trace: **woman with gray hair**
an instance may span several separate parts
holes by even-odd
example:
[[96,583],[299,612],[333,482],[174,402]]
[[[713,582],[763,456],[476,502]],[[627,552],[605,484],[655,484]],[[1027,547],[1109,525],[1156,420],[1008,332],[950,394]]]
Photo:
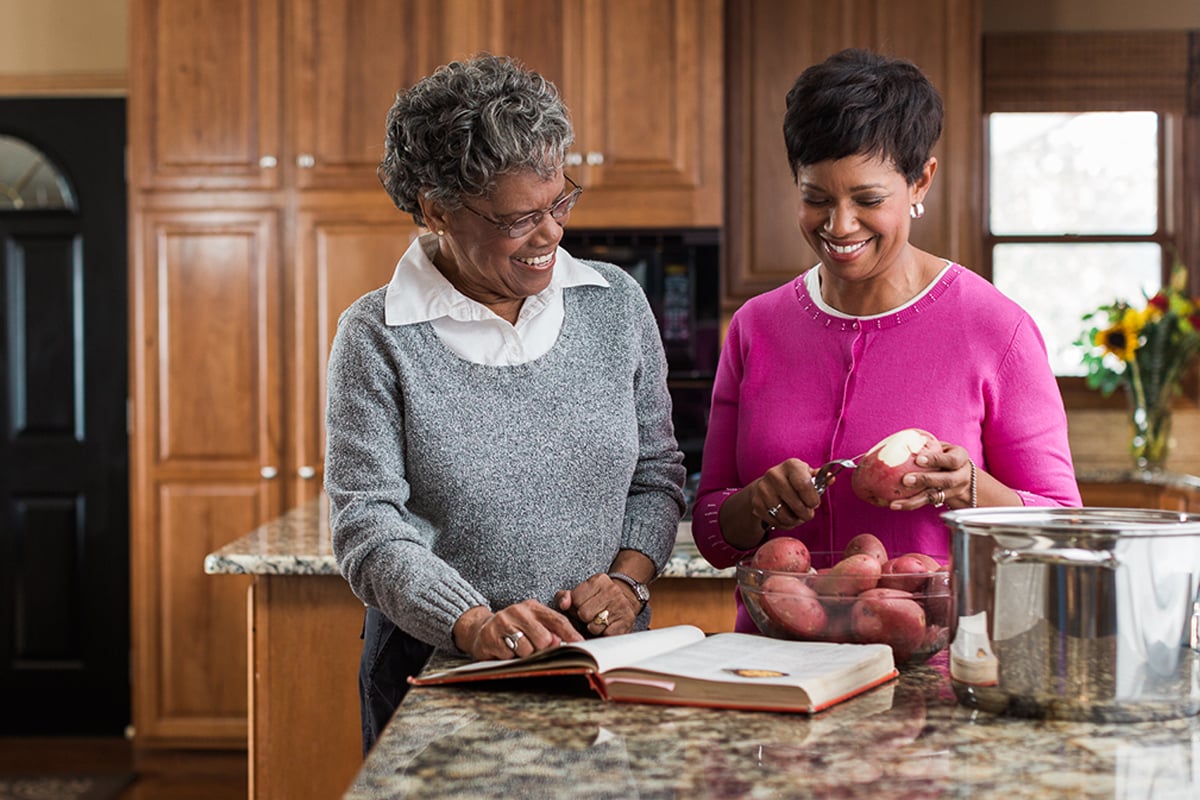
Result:
[[561,171],[573,130],[554,85],[509,59],[485,55],[446,65],[398,95],[387,119],[386,151],[378,175],[395,204],[427,229],[400,258],[389,284],[359,299],[342,314],[329,361],[325,487],[330,500],[333,548],[342,573],[367,607],[360,678],[364,749],[368,750],[405,694],[408,677],[419,672],[435,649],[482,659],[512,658],[588,637],[617,634],[649,627],[648,588],[671,554],[682,510],[685,471],[672,427],[665,358],[654,316],[639,285],[615,265],[576,260],[558,246],[566,221],[583,190]]

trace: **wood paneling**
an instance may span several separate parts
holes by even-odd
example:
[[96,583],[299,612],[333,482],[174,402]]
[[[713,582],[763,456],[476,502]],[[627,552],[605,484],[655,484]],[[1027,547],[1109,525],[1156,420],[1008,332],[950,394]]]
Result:
[[259,576],[251,592],[252,705],[250,797],[254,800],[321,800],[342,796],[362,763],[357,676],[362,643],[359,637],[363,621],[363,607],[340,576],[263,576]]
[[282,90],[279,59],[280,47],[279,3],[259,0],[130,0],[131,42],[129,103],[131,178],[139,189],[270,189],[280,185]]

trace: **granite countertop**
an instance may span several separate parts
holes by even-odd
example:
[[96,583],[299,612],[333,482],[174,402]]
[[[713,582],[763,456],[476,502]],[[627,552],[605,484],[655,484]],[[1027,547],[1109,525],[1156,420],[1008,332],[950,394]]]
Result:
[[979,798],[1200,798],[1200,720],[1192,718],[1130,724],[1059,722],[997,716],[958,704],[948,681],[944,651],[927,665],[906,668],[896,681],[813,716],[603,702],[575,678],[496,682],[492,685],[413,688],[364,764],[343,800],[442,798],[707,798]]
[[[340,575],[330,542],[328,498],[322,493],[318,498],[295,508],[214,552],[206,555],[204,569],[207,574],[308,575]],[[680,523],[675,549],[661,576],[665,578],[733,578],[735,569],[715,569],[700,555],[692,539],[690,520]]]

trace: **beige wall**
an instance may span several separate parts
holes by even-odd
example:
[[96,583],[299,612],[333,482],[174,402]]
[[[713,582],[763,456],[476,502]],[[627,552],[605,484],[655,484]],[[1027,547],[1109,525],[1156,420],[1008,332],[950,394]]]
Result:
[[0,95],[77,94],[124,94],[127,86],[127,0],[0,0]]

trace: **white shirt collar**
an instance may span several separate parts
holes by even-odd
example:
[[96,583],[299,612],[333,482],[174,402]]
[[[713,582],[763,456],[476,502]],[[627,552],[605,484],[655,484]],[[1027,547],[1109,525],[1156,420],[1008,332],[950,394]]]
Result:
[[[460,293],[441,273],[433,263],[432,256],[438,246],[436,233],[427,232],[414,240],[398,262],[386,291],[385,321],[388,326],[411,324],[446,317],[464,321],[498,319],[497,315],[484,305]],[[550,284],[524,304],[521,317],[526,317],[526,305],[530,314],[535,314],[549,303],[552,297],[566,288],[586,285],[609,286],[604,277],[593,268],[576,259],[560,246],[556,253],[556,262]]]

